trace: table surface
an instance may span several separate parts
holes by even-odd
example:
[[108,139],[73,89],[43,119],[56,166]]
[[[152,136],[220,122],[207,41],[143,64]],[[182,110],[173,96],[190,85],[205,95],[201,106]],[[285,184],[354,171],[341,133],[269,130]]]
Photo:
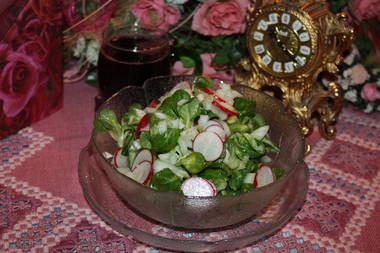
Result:
[[[155,249],[119,234],[101,220],[89,206],[84,198],[78,179],[77,166],[80,151],[88,143],[92,127],[95,88],[81,82],[65,86],[64,109],[10,137],[0,140],[0,252],[105,252],[112,245],[116,245],[112,252],[168,252],[164,250]],[[320,138],[317,131],[308,139],[313,145],[312,153],[306,159],[310,173],[309,189],[305,203],[297,214],[283,227],[270,236],[235,252],[330,252],[380,252],[380,200],[380,114],[364,114],[346,106],[341,114],[337,125],[338,134],[335,140],[329,141]]]

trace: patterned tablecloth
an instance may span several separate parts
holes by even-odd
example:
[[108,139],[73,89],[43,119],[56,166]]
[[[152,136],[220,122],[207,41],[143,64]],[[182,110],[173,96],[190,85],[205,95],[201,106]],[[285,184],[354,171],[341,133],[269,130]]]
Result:
[[[91,209],[84,198],[78,181],[77,168],[79,152],[89,141],[92,125],[95,89],[82,83],[66,85],[64,109],[10,137],[0,140],[0,252],[167,252],[162,250],[155,249],[119,234],[101,220]],[[380,118],[380,114],[366,115],[346,107],[339,117],[337,138],[331,142],[320,138],[317,133],[308,140],[313,143],[313,151],[306,159],[310,172],[310,183],[307,198],[302,208],[293,219],[278,231],[248,247],[235,252],[372,252],[380,252]]]

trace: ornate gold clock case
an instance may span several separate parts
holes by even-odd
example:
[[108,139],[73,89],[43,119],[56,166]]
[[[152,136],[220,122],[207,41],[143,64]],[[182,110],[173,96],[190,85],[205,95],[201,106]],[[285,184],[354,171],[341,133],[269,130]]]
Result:
[[338,71],[337,65],[343,60],[342,52],[348,49],[353,38],[353,30],[345,25],[345,18],[343,14],[335,16],[329,12],[324,1],[265,1],[257,0],[250,9],[248,16],[247,39],[248,57],[239,62],[236,69],[236,82],[242,84],[265,91],[280,98],[288,109],[295,114],[305,135],[309,134],[313,129],[312,116],[317,114],[320,120],[319,124],[321,135],[326,138],[333,138],[337,132],[334,126],[338,114],[343,104],[342,89],[334,82],[329,83],[327,89],[317,81],[320,73],[326,71],[332,73]]

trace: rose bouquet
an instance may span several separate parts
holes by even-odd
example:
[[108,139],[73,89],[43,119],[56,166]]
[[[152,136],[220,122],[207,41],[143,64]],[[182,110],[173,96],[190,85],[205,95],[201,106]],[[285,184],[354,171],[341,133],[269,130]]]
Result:
[[339,1],[329,1],[331,12],[338,12],[344,11],[348,13],[350,22],[356,31],[356,36],[351,50],[347,55],[340,67],[340,71],[336,76],[336,80],[341,86],[344,92],[344,98],[346,102],[351,104],[363,111],[369,113],[375,111],[380,111],[380,0],[341,0]]
[[[208,77],[216,77],[232,81],[234,77],[234,67],[239,60],[246,56],[245,33],[247,11],[251,2],[250,0],[132,0],[128,1],[106,0],[74,0],[66,6],[65,12],[70,28],[66,36],[68,54],[77,60],[73,70],[80,70],[84,65],[87,72],[81,72],[92,83],[95,79],[95,70],[97,55],[101,40],[101,31],[110,24],[125,23],[137,23],[166,30],[172,39],[172,55],[171,62],[173,75],[186,74],[201,74]],[[342,0],[338,1],[329,1],[332,12],[345,11],[349,13],[351,23],[357,29],[358,33],[352,51],[348,55],[339,73],[334,77],[343,86],[345,101],[367,112],[380,109],[379,80],[379,72],[376,70],[380,62],[380,52],[379,39],[380,33],[379,12],[380,0],[361,1],[357,0]]]

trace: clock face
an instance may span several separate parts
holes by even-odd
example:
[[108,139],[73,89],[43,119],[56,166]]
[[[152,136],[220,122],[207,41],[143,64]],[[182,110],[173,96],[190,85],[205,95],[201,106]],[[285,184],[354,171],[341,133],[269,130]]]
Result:
[[251,56],[260,68],[271,75],[280,76],[294,76],[305,72],[314,58],[317,48],[317,36],[309,19],[304,15],[296,10],[291,9],[289,10],[279,6],[273,6],[262,10],[251,22],[248,28],[248,49]]

